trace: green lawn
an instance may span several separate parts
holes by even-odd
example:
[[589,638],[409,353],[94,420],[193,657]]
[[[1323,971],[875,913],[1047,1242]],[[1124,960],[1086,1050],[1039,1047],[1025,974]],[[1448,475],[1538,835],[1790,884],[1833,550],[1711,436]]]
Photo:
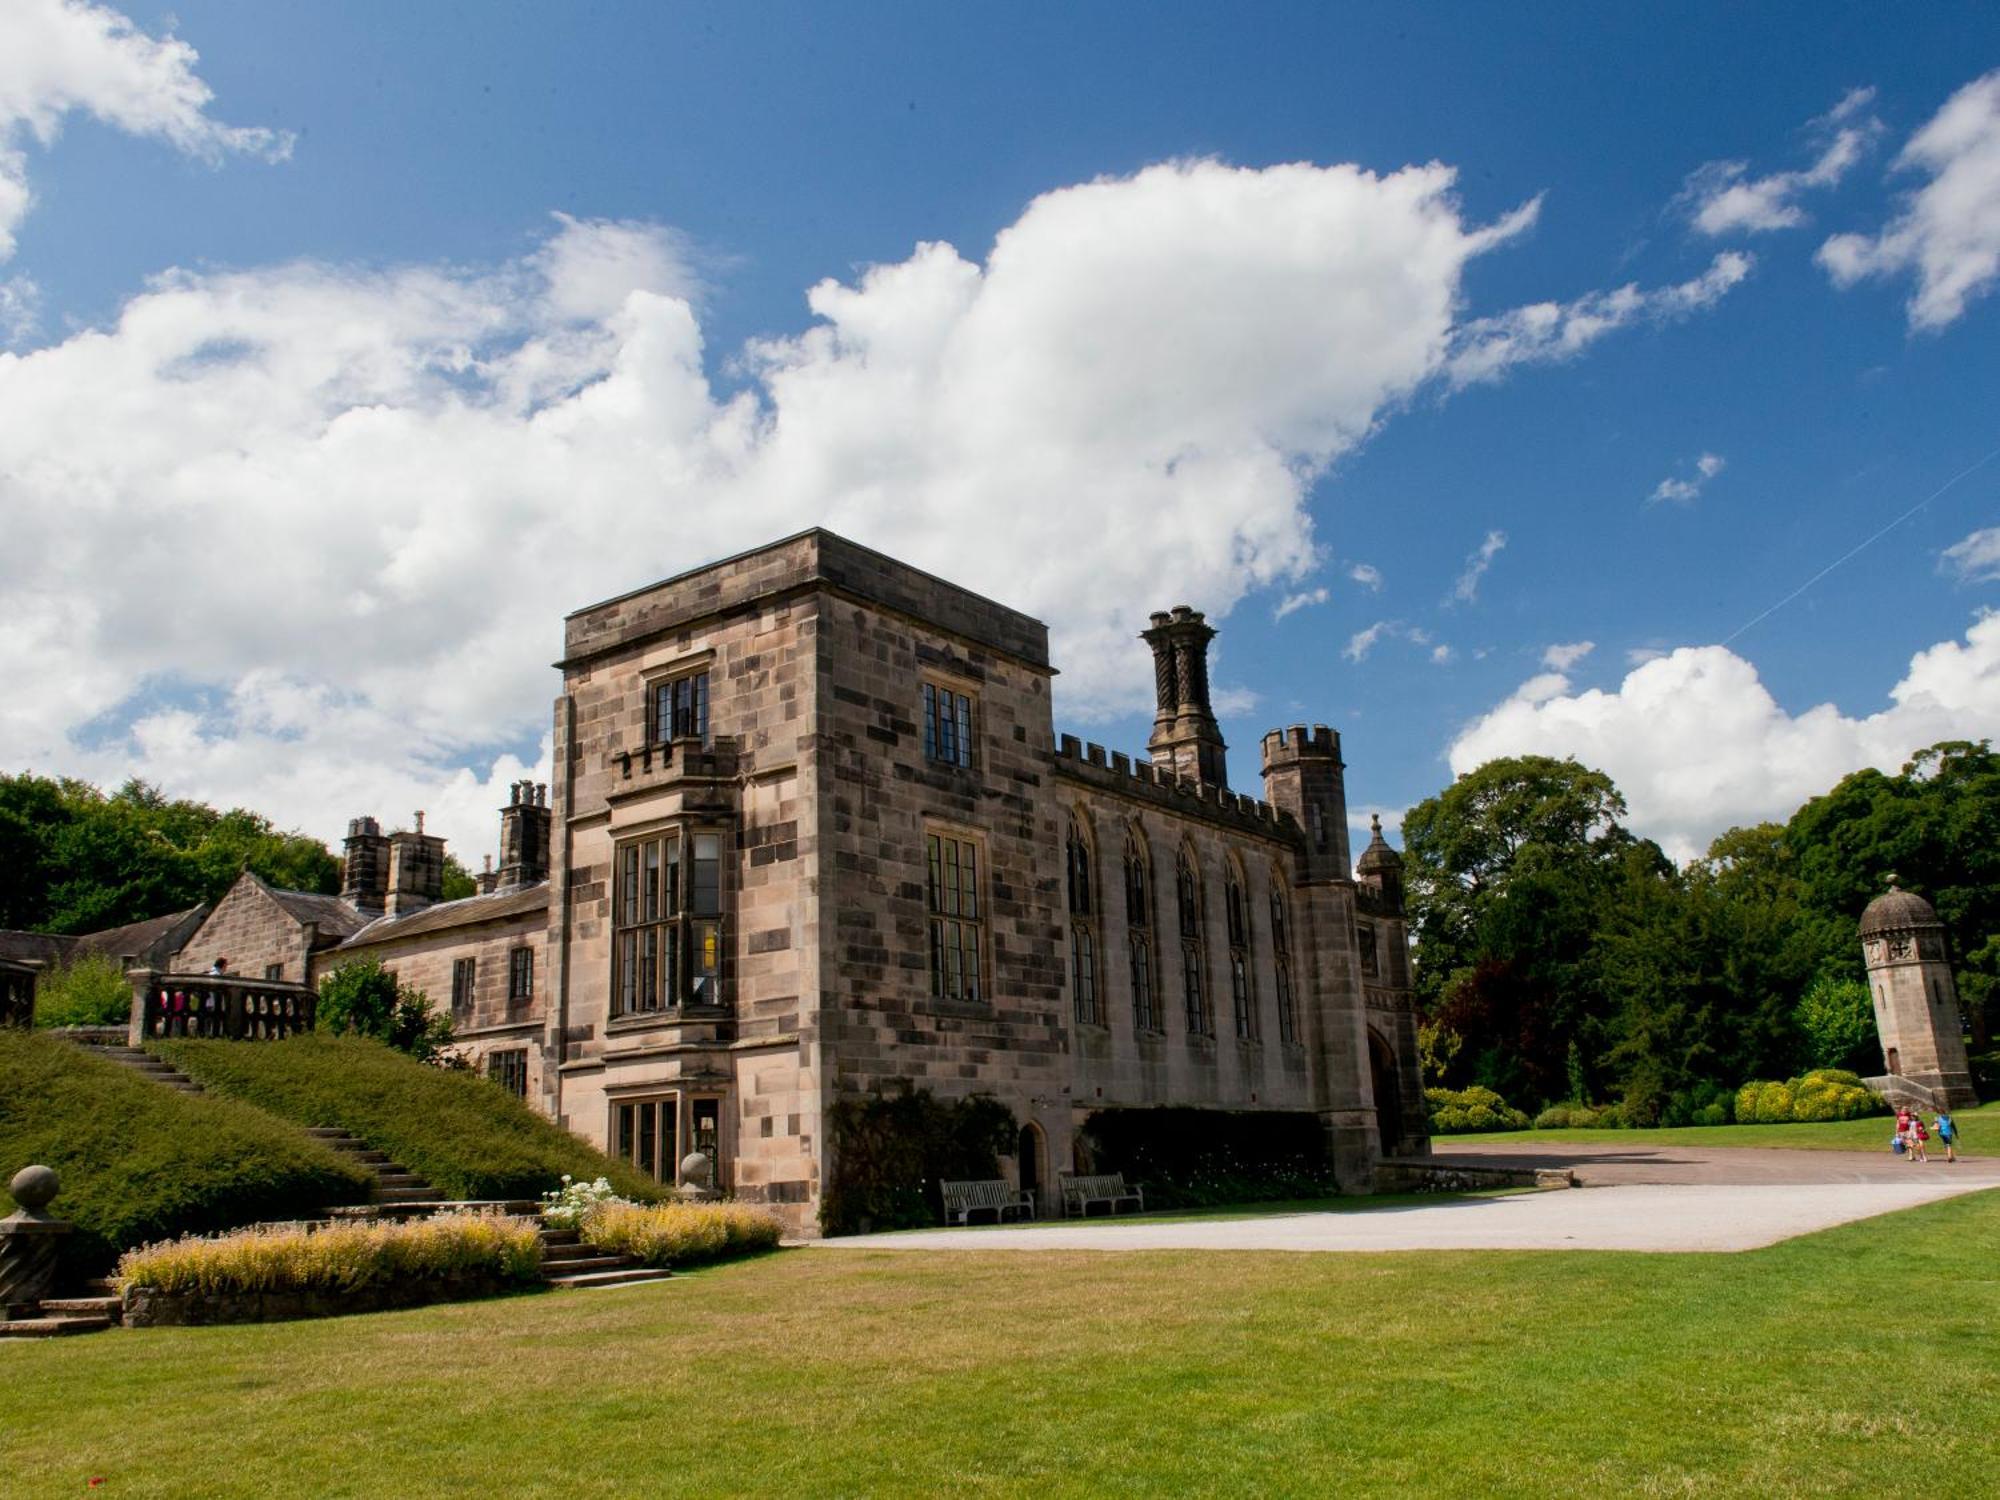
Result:
[[[1806,1124],[1738,1125],[1641,1130],[1587,1130],[1561,1129],[1440,1136],[1432,1138],[1435,1151],[1448,1152],[1458,1143],[1505,1144],[1597,1144],[1609,1146],[1650,1145],[1716,1148],[1735,1146],[1833,1150],[1886,1150],[1894,1128],[1891,1116],[1883,1115],[1856,1120]],[[1953,1114],[1961,1131],[1960,1154],[1991,1155],[2000,1145],[2000,1103],[1990,1103]]]
[[1963,1495],[1990,1493],[2000,1466],[2000,1192],[1986,1192],[1741,1255],[1442,1253],[1382,1255],[912,1253],[798,1249],[645,1288],[533,1296],[320,1323],[138,1332],[0,1349],[0,1469],[8,1495],[80,1495],[94,1476],[107,1496],[868,1495],[1006,1494]]

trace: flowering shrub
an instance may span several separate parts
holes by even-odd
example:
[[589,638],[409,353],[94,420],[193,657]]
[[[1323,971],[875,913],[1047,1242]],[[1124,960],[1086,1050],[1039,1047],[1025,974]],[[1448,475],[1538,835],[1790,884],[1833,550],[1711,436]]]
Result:
[[1884,1102],[1862,1084],[1858,1075],[1845,1070],[1819,1068],[1789,1082],[1751,1081],[1738,1092],[1735,1118],[1740,1122],[1778,1123],[1831,1121],[1861,1118],[1887,1111]]
[[593,1203],[582,1211],[581,1231],[585,1239],[604,1250],[628,1255],[650,1266],[681,1267],[743,1253],[774,1248],[780,1237],[780,1224],[770,1216],[746,1205],[731,1203],[674,1203],[651,1205],[630,1204],[614,1198]]
[[193,1238],[148,1245],[124,1253],[116,1273],[120,1289],[140,1289],[169,1294],[221,1295],[251,1293],[346,1292],[398,1281],[435,1280],[485,1273],[511,1280],[532,1280],[541,1264],[541,1241],[532,1222],[497,1215],[464,1213],[404,1222],[338,1223],[319,1228],[266,1226],[208,1238]]
[[624,1201],[606,1178],[600,1177],[591,1183],[578,1182],[569,1174],[562,1174],[560,1187],[543,1195],[541,1213],[544,1222],[551,1228],[567,1230],[580,1228],[585,1214],[594,1205]]
[[1433,1134],[1449,1134],[1528,1129],[1531,1122],[1525,1112],[1511,1107],[1493,1090],[1480,1086],[1474,1086],[1463,1090],[1427,1089],[1425,1093]]

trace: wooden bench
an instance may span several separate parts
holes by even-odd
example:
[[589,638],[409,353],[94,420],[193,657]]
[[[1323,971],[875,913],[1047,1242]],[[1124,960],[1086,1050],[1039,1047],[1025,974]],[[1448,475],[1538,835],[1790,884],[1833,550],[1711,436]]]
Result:
[[1004,1180],[940,1181],[946,1224],[968,1224],[972,1212],[993,1212],[996,1222],[1004,1222],[1010,1213],[1020,1217],[1033,1218],[1035,1211],[1033,1196]]
[[1121,1174],[1103,1174],[1093,1175],[1062,1173],[1059,1177],[1063,1216],[1086,1217],[1092,1204],[1103,1203],[1114,1216],[1122,1205],[1129,1204],[1135,1212],[1144,1212],[1143,1190],[1135,1186],[1128,1186]]

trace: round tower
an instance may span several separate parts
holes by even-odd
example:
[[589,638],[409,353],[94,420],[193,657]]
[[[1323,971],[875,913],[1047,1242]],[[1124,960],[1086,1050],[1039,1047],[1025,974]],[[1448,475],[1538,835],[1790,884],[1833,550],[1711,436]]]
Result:
[[1946,954],[1944,926],[1929,903],[1916,894],[1902,890],[1891,875],[1890,890],[1870,903],[1861,917],[1859,929],[1886,1074],[1929,1089],[1937,1105],[1953,1108],[1976,1106],[1954,984]]

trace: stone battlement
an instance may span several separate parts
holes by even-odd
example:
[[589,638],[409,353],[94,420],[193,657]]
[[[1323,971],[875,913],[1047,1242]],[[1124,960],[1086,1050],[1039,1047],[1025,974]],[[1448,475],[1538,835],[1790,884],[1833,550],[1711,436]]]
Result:
[[1268,837],[1293,837],[1299,832],[1294,817],[1268,803],[1218,786],[1176,776],[1171,770],[1118,752],[1109,752],[1100,744],[1083,742],[1075,735],[1061,735],[1058,740],[1057,771],[1092,786],[1151,803],[1183,816],[1202,817],[1231,828],[1256,832]]
[[1297,724],[1267,732],[1262,739],[1263,764],[1267,769],[1277,763],[1313,758],[1330,758],[1338,761],[1340,754],[1340,738],[1338,732],[1323,724]]

